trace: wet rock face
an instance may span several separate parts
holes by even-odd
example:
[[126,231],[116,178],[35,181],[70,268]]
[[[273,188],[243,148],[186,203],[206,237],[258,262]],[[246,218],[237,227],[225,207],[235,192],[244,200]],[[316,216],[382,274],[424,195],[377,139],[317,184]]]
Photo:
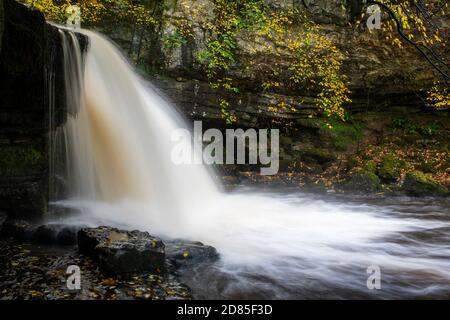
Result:
[[21,241],[28,241],[32,240],[34,234],[37,228],[26,221],[22,220],[8,219],[3,224],[1,231],[2,236],[12,237]]
[[[182,44],[177,48],[164,48],[162,40],[157,52],[162,52],[164,80],[163,88],[170,97],[175,97],[177,105],[195,118],[200,115],[213,121],[220,117],[218,102],[219,95],[225,95],[230,104],[230,109],[236,113],[239,124],[251,126],[275,119],[300,118],[317,111],[316,102],[306,91],[285,87],[274,90],[262,90],[260,86],[266,74],[273,66],[286,64],[289,54],[281,47],[278,55],[262,54],[253,48],[258,45],[252,35],[242,32],[237,35],[238,46],[236,63],[229,67],[228,73],[239,85],[241,92],[237,98],[232,94],[219,93],[209,88],[204,72],[194,57],[207,47],[208,31],[201,27],[200,20],[206,17],[213,21],[213,2],[208,0],[196,1],[189,0],[168,6],[161,32],[162,36],[172,34],[181,16],[193,26],[194,39]],[[305,1],[307,8],[299,1],[271,1],[267,2],[275,8],[295,6],[300,9],[309,11],[313,20],[318,24],[319,32],[332,40],[340,51],[344,60],[343,71],[348,78],[353,102],[347,109],[358,112],[398,105],[411,107],[424,104],[416,94],[431,84],[436,77],[429,65],[411,46],[401,50],[385,40],[385,32],[369,32],[363,23],[361,27],[352,27],[351,23],[364,9],[363,1],[353,0],[317,0]],[[287,111],[280,114],[272,112],[270,107],[279,103],[281,100],[301,111],[297,113]],[[184,9],[185,4],[188,7],[200,6],[204,8],[201,17],[190,16]],[[291,32],[295,33],[297,25],[293,24]],[[149,50],[152,54],[152,62],[154,50]],[[289,75],[280,75],[281,79]],[[258,68],[251,67],[256,63]]]
[[357,170],[357,171],[350,175],[346,182],[341,186],[343,190],[347,191],[351,191],[357,193],[369,193],[376,192],[380,187],[380,181],[378,177],[375,173],[365,169]]
[[186,267],[196,265],[203,263],[214,262],[219,258],[219,254],[215,248],[204,244],[200,242],[187,242],[179,240],[180,241],[166,242],[166,257],[177,267]]
[[[0,5],[0,35],[1,40],[0,65],[0,210],[4,210],[9,216],[31,219],[40,217],[47,211],[48,195],[48,141],[50,100],[54,103],[53,122],[55,126],[63,124],[66,118],[63,73],[63,55],[60,35],[58,29],[46,23],[42,13],[30,9],[14,0],[1,0]],[[87,40],[80,35],[82,49],[86,48]],[[54,90],[48,90],[52,83]]]
[[96,228],[87,228],[81,229],[78,233],[78,244],[80,253],[87,255],[97,260],[101,271],[107,274],[128,274],[148,272],[155,272],[159,273],[165,269],[165,245],[161,240],[152,236],[148,232],[134,231],[126,231],[108,227],[100,227]]
[[17,240],[45,245],[73,246],[77,244],[77,233],[83,226],[76,226],[60,224],[50,224],[34,225],[24,220],[16,219],[8,219],[6,215],[3,219],[0,214],[0,236],[11,237]]
[[[1,0],[4,21],[1,21],[3,34],[0,57],[0,133],[1,166],[0,175],[0,207],[10,215],[21,216],[35,216],[43,214],[46,210],[47,203],[46,199],[47,181],[45,177],[47,169],[46,152],[46,139],[48,106],[47,106],[45,73],[50,57],[57,57],[57,31],[46,24],[43,15],[36,11],[32,11],[13,0]],[[39,160],[35,165],[29,166],[31,160]]]
[[68,226],[61,224],[46,224],[38,227],[35,232],[33,236],[33,241],[41,244],[45,244],[50,245],[55,244],[65,246],[72,246],[77,244],[77,232],[82,227],[72,226]]

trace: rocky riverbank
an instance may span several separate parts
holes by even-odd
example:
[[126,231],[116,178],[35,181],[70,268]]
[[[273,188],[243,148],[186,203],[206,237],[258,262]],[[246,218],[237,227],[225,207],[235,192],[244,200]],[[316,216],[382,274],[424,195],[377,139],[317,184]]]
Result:
[[450,184],[450,156],[448,141],[450,133],[450,119],[447,112],[419,110],[413,113],[403,108],[393,108],[388,112],[371,112],[356,114],[346,122],[341,122],[318,118],[298,119],[296,127],[280,133],[280,172],[274,176],[260,176],[258,167],[250,166],[221,166],[217,168],[223,181],[230,186],[242,184],[253,184],[291,186],[317,192],[331,191],[352,194],[375,194],[421,196],[449,196]]
[[[97,299],[121,300],[128,299],[192,299],[190,289],[181,282],[178,270],[187,266],[208,264],[218,259],[218,254],[216,250],[199,242],[188,242],[180,240],[164,241],[152,236],[146,232],[121,230],[108,227],[88,228],[50,224],[34,225],[18,220],[8,220],[4,217],[1,222],[0,241],[0,299],[86,299],[90,300]],[[71,290],[67,285],[71,272],[67,273],[69,266],[77,266],[80,271],[80,289]]]

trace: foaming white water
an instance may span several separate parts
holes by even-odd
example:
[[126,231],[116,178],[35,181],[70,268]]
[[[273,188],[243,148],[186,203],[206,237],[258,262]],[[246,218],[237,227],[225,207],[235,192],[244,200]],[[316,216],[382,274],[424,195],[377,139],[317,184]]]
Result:
[[[220,270],[236,278],[236,283],[242,287],[262,285],[257,290],[267,286],[289,288],[295,291],[311,282],[331,282],[347,288],[365,288],[366,267],[374,265],[401,272],[425,272],[439,279],[450,280],[450,261],[441,257],[450,257],[450,247],[441,244],[421,242],[406,245],[388,239],[395,239],[408,232],[424,232],[449,226],[444,222],[395,217],[371,207],[332,204],[298,195],[292,198],[261,194],[222,194],[204,166],[175,166],[171,160],[171,132],[185,126],[180,116],[157,94],[142,83],[116,48],[104,38],[94,32],[80,31],[89,37],[90,45],[86,57],[81,99],[78,110],[70,114],[65,130],[73,200],[65,201],[61,205],[82,209],[82,214],[75,217],[73,222],[94,225],[106,224],[143,230],[165,237],[199,240],[216,247],[222,255]],[[283,297],[283,290],[276,290],[273,297]],[[260,278],[252,279],[242,274],[252,274]],[[66,79],[69,91],[71,81]],[[433,256],[438,251],[440,257]]]
[[[234,279],[228,285],[231,292],[246,290],[260,292],[270,289],[272,298],[289,298],[309,286],[333,286],[367,293],[366,282],[368,276],[365,269],[375,264],[382,269],[385,287],[405,276],[412,287],[404,287],[396,294],[386,288],[381,294],[392,297],[419,294],[425,290],[438,291],[450,284],[450,248],[446,242],[426,241],[399,242],[406,234],[423,233],[450,226],[448,222],[433,220],[426,221],[407,217],[401,218],[381,207],[336,204],[313,199],[301,194],[282,196],[276,194],[238,193],[220,196],[215,203],[206,204],[195,212],[189,212],[189,219],[182,229],[162,222],[148,212],[148,208],[129,203],[111,205],[88,202],[71,202],[64,205],[82,209],[83,215],[75,218],[75,223],[84,222],[93,225],[110,224],[126,228],[146,230],[154,234],[166,237],[199,240],[214,246],[219,250],[222,258],[216,268]],[[204,285],[215,286],[214,291],[222,285],[209,279]],[[414,283],[418,279],[429,279],[425,285]],[[435,286],[430,288],[430,282]]]

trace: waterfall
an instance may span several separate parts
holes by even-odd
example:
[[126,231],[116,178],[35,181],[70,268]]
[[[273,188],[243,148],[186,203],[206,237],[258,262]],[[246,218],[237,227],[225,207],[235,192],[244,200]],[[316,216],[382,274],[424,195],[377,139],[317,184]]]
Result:
[[84,63],[77,38],[72,31],[60,29],[63,45],[68,118],[62,132],[56,140],[61,142],[54,147],[65,153],[67,171],[68,191],[70,196],[79,200],[96,201],[108,204],[117,204],[131,202],[146,207],[164,220],[176,221],[181,210],[195,210],[205,199],[213,199],[218,193],[219,188],[206,167],[199,165],[174,165],[171,160],[171,136],[174,129],[186,128],[186,123],[159,94],[140,79],[116,47],[97,33],[85,30],[78,31],[89,37],[89,47]]
[[73,130],[73,120],[77,118],[84,106],[83,91],[84,87],[83,72],[83,58],[79,42],[77,36],[72,32],[66,31],[59,29],[62,44],[63,54],[64,85],[65,89],[66,103],[63,109],[67,114],[67,123],[58,126],[56,125],[55,94],[55,78],[54,71],[49,72],[48,91],[49,89],[49,130],[50,134],[49,138],[49,162],[50,178],[49,189],[50,200],[54,201],[66,196],[68,192],[74,194],[73,186],[78,184],[79,175],[73,174],[75,170],[68,168],[78,165],[78,161],[75,160],[78,155],[73,145],[81,143],[81,140],[75,138]]
[[[140,229],[169,238],[183,238],[202,241],[216,247],[221,255],[221,260],[200,277],[187,277],[191,285],[200,286],[206,297],[256,297],[270,298],[313,297],[330,296],[330,292],[356,293],[358,297],[398,297],[399,293],[413,297],[427,292],[448,293],[442,283],[448,283],[450,276],[448,236],[438,232],[450,229],[450,223],[438,213],[433,219],[420,219],[424,212],[415,212],[416,206],[407,207],[407,203],[397,207],[325,200],[300,193],[282,193],[240,192],[233,194],[222,193],[207,168],[202,165],[174,165],[171,159],[171,137],[173,130],[186,127],[185,121],[158,93],[139,78],[116,47],[97,33],[84,30],[78,31],[89,37],[89,49],[83,60],[76,37],[71,31],[61,30],[64,50],[68,116],[66,124],[57,130],[53,154],[63,154],[66,161],[65,180],[69,182],[69,199],[60,204],[81,211],[79,215],[67,219],[67,223],[106,224]],[[383,291],[370,293],[366,287],[367,267],[379,264],[383,271]],[[443,212],[447,209],[434,206],[432,210]],[[421,235],[435,233],[435,238]],[[409,282],[418,286],[404,287]]]

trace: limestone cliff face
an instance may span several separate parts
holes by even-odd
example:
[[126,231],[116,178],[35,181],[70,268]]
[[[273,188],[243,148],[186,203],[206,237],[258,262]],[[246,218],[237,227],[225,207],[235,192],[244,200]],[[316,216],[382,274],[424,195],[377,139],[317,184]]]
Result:
[[[430,66],[413,47],[396,48],[384,39],[386,35],[381,29],[369,32],[363,23],[360,27],[355,27],[350,24],[362,10],[361,1],[319,0],[307,1],[309,10],[320,27],[320,32],[335,43],[344,57],[343,73],[348,76],[353,102],[348,108],[353,111],[361,111],[388,108],[392,106],[418,107],[422,105],[421,90],[428,87],[437,76]],[[218,93],[209,88],[204,71],[195,58],[198,53],[206,47],[206,40],[209,35],[198,19],[214,19],[213,4],[208,0],[192,0],[178,1],[166,0],[165,18],[162,24],[158,50],[148,48],[149,61],[162,60],[162,73],[166,76],[159,83],[169,96],[187,113],[195,117],[205,116],[214,120],[220,118],[218,103]],[[293,119],[301,118],[316,111],[314,96],[308,93],[287,88],[279,88],[275,90],[262,90],[259,85],[265,79],[261,79],[274,65],[286,63],[289,54],[282,49],[280,54],[262,54],[253,48],[266,45],[248,33],[240,32],[237,39],[238,46],[236,63],[230,67],[230,75],[242,85],[243,89],[240,95],[232,95],[228,97],[232,102],[230,108],[236,112],[239,122],[244,125],[260,124],[275,118]],[[194,33],[193,39],[183,43],[178,47],[165,48],[163,38],[173,33],[180,19],[187,20]],[[275,113],[269,109],[277,101],[287,101],[300,111]],[[270,0],[273,6],[301,6],[301,1]],[[186,3],[191,7],[203,7],[202,16],[193,16],[186,8]],[[291,33],[295,34],[297,26],[293,25]],[[154,52],[159,52],[163,55],[156,57]],[[382,21],[387,21],[390,17],[384,16]]]
[[[5,17],[1,28],[2,40],[0,59],[0,211],[4,211],[11,215],[40,216],[47,211],[49,170],[48,140],[50,119],[54,127],[65,122],[65,98],[62,63],[62,50],[60,36],[58,30],[45,22],[44,16],[39,11],[32,11],[13,0],[2,0],[0,17]],[[51,119],[49,113],[51,103],[55,110]]]

